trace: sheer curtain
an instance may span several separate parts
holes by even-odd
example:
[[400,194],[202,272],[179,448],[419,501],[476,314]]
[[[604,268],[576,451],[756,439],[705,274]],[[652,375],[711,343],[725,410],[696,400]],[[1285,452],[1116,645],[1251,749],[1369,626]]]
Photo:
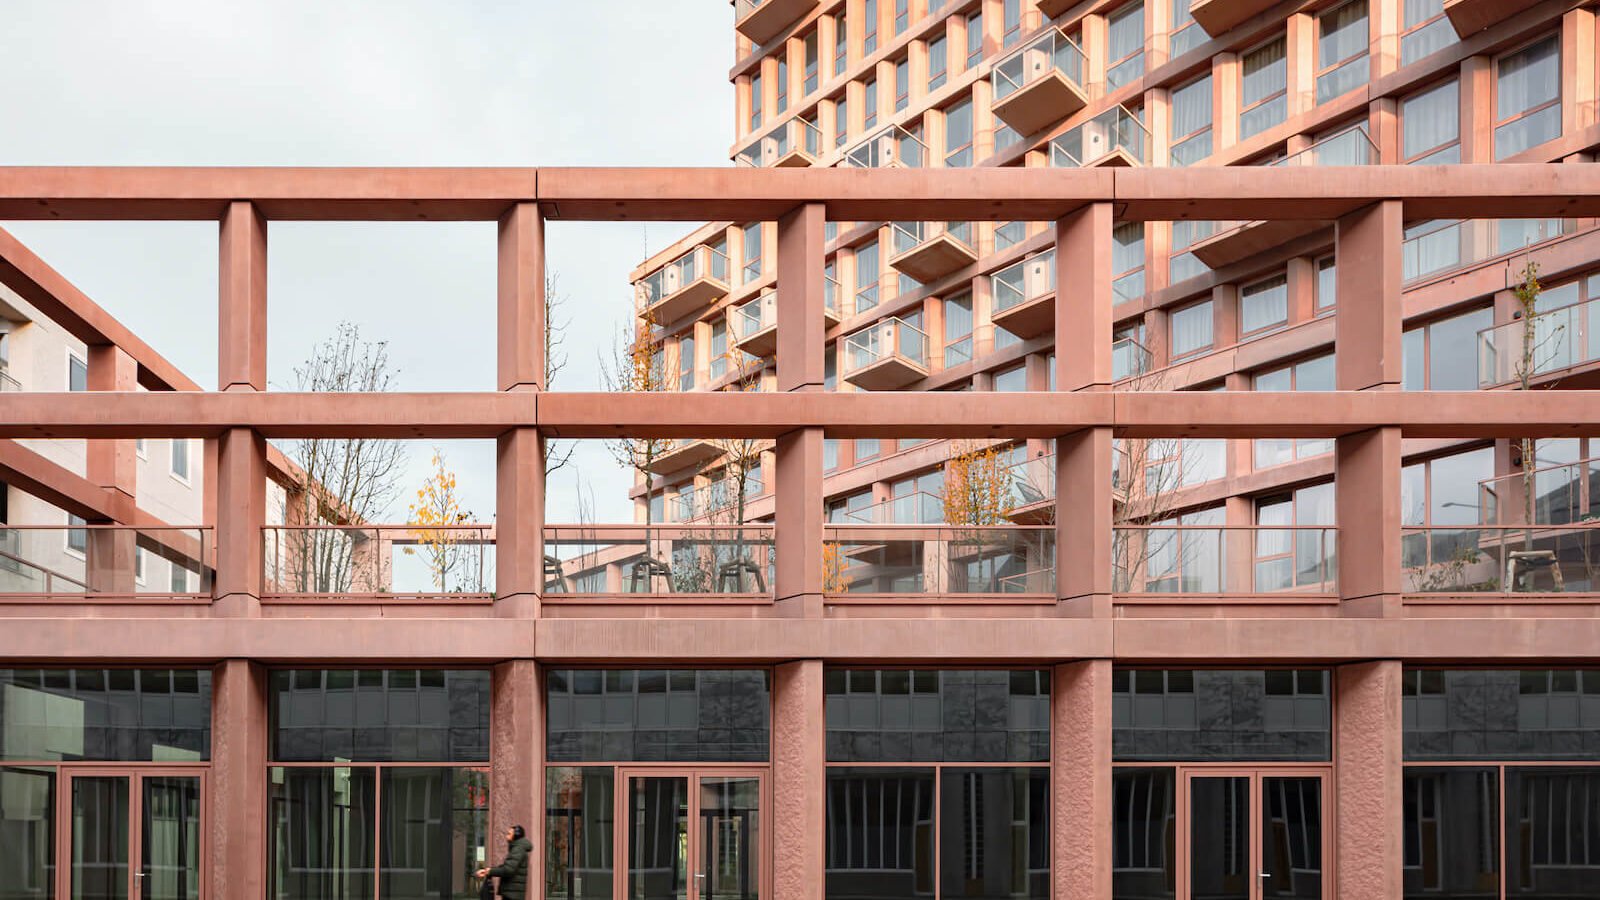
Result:
[[1174,356],[1181,356],[1211,345],[1213,338],[1213,307],[1211,301],[1205,301],[1177,311],[1170,318],[1172,352]]
[[1459,86],[1457,81],[1452,80],[1405,100],[1402,107],[1404,155],[1408,159],[1459,140]]

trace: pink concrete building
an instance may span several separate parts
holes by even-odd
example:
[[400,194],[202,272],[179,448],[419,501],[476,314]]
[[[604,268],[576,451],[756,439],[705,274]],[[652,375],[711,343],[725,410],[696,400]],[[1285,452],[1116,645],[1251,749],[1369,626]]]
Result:
[[[784,160],[782,137],[815,109],[827,149],[791,165],[701,169],[0,169],[0,218],[209,220],[219,223],[219,385],[199,391],[14,241],[0,240],[0,281],[86,344],[85,390],[0,393],[0,462],[8,486],[84,518],[54,528],[93,551],[95,576],[54,581],[51,559],[0,553],[0,609],[0,898],[471,898],[507,824],[527,826],[542,898],[1159,898],[1594,897],[1600,853],[1600,604],[1594,548],[1600,394],[1592,390],[1600,176],[1593,171],[1596,21],[1581,3],[1407,5],[1192,3],[1193,26],[1175,4],[807,3],[736,3],[744,94],[760,68],[761,119],[741,100],[741,129]],[[299,394],[266,389],[268,221],[498,221],[497,390],[477,393]],[[405,523],[304,523],[274,513],[267,439],[341,436],[496,439],[498,521],[451,532],[450,545],[478,555],[462,580],[403,583],[391,554],[431,535]],[[544,390],[544,226],[559,219],[715,222],[637,273],[652,391],[607,394]],[[542,448],[547,437],[645,440],[636,523],[546,522]],[[128,467],[139,441],[196,440],[207,485],[197,521],[169,521],[139,507]],[[85,440],[86,474],[42,467],[19,440]],[[184,562],[201,589],[139,590],[139,555]],[[948,102],[972,104],[972,152],[951,145]],[[1527,262],[1540,263],[1541,292],[1525,306],[1515,294]],[[748,505],[719,489],[738,454]],[[865,79],[876,78],[880,137],[866,125]],[[929,89],[941,34],[948,72]]]

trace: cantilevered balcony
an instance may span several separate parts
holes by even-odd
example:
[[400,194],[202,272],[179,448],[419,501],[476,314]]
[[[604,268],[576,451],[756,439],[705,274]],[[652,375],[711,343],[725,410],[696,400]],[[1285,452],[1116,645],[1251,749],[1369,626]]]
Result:
[[939,279],[974,263],[977,257],[973,239],[973,228],[970,222],[929,223],[923,222],[901,222],[892,224],[893,240],[893,254],[889,261],[892,267],[918,281],[925,283]]
[[1525,376],[1530,383],[1543,385],[1558,378],[1574,379],[1572,386],[1595,387],[1597,380],[1589,367],[1600,360],[1600,300],[1590,300],[1488,328],[1478,333],[1478,367],[1480,388],[1521,383]]
[[957,601],[985,597],[1054,600],[1055,530],[1053,526],[1000,525],[974,526],[870,525],[832,525],[824,527],[824,593],[837,601]]
[[776,37],[790,25],[818,6],[818,0],[734,0],[735,27],[738,32],[757,44],[764,44]]
[[1058,28],[1051,28],[1014,52],[995,63],[991,73],[994,114],[1021,135],[1030,135],[1051,124],[1066,118],[1084,107],[1087,97],[1083,84],[1085,57],[1079,46]]
[[667,324],[687,316],[700,313],[728,291],[729,262],[725,253],[703,245],[694,248],[638,283],[636,287],[638,306],[658,324]]
[[1217,37],[1230,30],[1247,19],[1275,5],[1278,0],[1192,0],[1189,9],[1190,15],[1211,37]]
[[1505,20],[1526,8],[1528,4],[1501,0],[1445,0],[1443,10],[1459,37],[1464,39]]
[[705,439],[675,439],[662,442],[657,453],[647,469],[653,474],[663,474],[673,472],[708,463],[722,454],[722,450],[713,442]]
[[926,166],[930,157],[926,145],[919,138],[898,125],[891,125],[876,132],[846,151],[840,160],[840,166],[856,168],[918,168]]
[[845,338],[843,378],[861,389],[875,391],[900,389],[929,375],[928,365],[929,341],[924,331],[894,316],[876,323]]
[[1146,374],[1152,369],[1153,355],[1151,351],[1133,338],[1123,338],[1115,341],[1112,346],[1112,376],[1115,381],[1136,377]]
[[1055,323],[1055,252],[1053,248],[994,273],[991,277],[992,299],[991,318],[994,324],[1024,338],[1035,337],[1053,331]]
[[1150,133],[1139,119],[1122,106],[1117,105],[1070,129],[1050,142],[1048,146],[1049,162],[1052,167],[1130,167],[1147,165],[1150,151]]
[[1020,460],[1008,466],[1005,472],[1006,504],[1005,517],[1014,522],[1025,524],[1047,524],[1055,522],[1056,490],[1056,459],[1053,453]]
[[755,141],[737,154],[734,160],[739,164],[754,167],[801,167],[814,165],[821,159],[823,144],[821,131],[815,124],[800,118],[794,118],[781,124]]
[[1478,487],[1480,520],[1497,525],[1563,525],[1581,522],[1600,522],[1600,456],[1564,464],[1540,467],[1527,472],[1517,471],[1481,481]]
[[777,339],[776,292],[767,292],[735,308],[731,317],[731,324],[737,347],[744,352],[756,356],[765,357],[777,352]]
[[[1263,252],[1327,227],[1325,221],[1284,219],[1239,223],[1194,244],[1190,250],[1201,262],[1214,269],[1234,264]],[[1299,166],[1331,167],[1376,165],[1379,160],[1378,150],[1364,129],[1358,127],[1346,130],[1317,142],[1303,150],[1270,164],[1278,167]]]

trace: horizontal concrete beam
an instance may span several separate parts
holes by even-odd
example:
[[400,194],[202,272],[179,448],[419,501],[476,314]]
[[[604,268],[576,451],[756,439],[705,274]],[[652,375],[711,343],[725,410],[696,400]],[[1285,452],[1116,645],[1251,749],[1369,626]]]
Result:
[[214,437],[229,427],[252,427],[269,437],[493,438],[514,427],[537,426],[560,438],[663,437],[704,438],[746,437],[771,438],[804,427],[822,427],[836,437],[995,438],[1051,437],[1092,426],[1112,427],[1129,437],[1329,437],[1385,426],[1400,427],[1408,437],[1434,438],[1600,436],[1600,417],[1578,413],[1600,408],[1600,391],[1566,391],[1225,393],[1221,392],[1083,392],[1079,393],[867,392],[622,394],[581,392],[385,393],[17,393],[0,395],[0,438]]

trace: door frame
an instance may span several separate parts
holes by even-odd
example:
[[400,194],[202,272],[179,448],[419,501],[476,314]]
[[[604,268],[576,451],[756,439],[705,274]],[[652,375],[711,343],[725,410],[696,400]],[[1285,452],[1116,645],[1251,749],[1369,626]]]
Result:
[[1333,817],[1333,766],[1329,765],[1270,764],[1255,766],[1231,764],[1179,765],[1175,767],[1176,789],[1175,813],[1178,823],[1176,873],[1176,900],[1191,900],[1190,867],[1192,848],[1193,824],[1191,820],[1191,781],[1196,778],[1244,778],[1248,781],[1249,867],[1250,900],[1267,900],[1261,880],[1263,837],[1263,781],[1268,778],[1291,778],[1314,779],[1320,781],[1320,837],[1322,897],[1331,900],[1334,883],[1332,859]]
[[144,900],[140,885],[143,839],[143,780],[148,777],[184,777],[197,779],[199,787],[198,856],[200,863],[197,886],[200,900],[208,900],[209,880],[206,871],[209,842],[209,765],[188,765],[79,763],[56,763],[58,786],[55,806],[56,820],[54,828],[57,852],[55,891],[56,897],[71,897],[73,801],[72,782],[78,778],[120,777],[128,780],[128,857],[127,896],[132,900]]
[[[628,900],[631,865],[631,831],[629,824],[631,781],[635,778],[659,778],[680,777],[686,779],[688,795],[687,813],[688,818],[687,863],[698,869],[701,853],[699,783],[702,778],[757,778],[759,811],[756,885],[758,900],[771,898],[772,856],[772,784],[770,763],[704,765],[673,763],[619,763],[614,766],[614,815],[613,900]],[[702,900],[695,870],[687,871],[686,900]]]

